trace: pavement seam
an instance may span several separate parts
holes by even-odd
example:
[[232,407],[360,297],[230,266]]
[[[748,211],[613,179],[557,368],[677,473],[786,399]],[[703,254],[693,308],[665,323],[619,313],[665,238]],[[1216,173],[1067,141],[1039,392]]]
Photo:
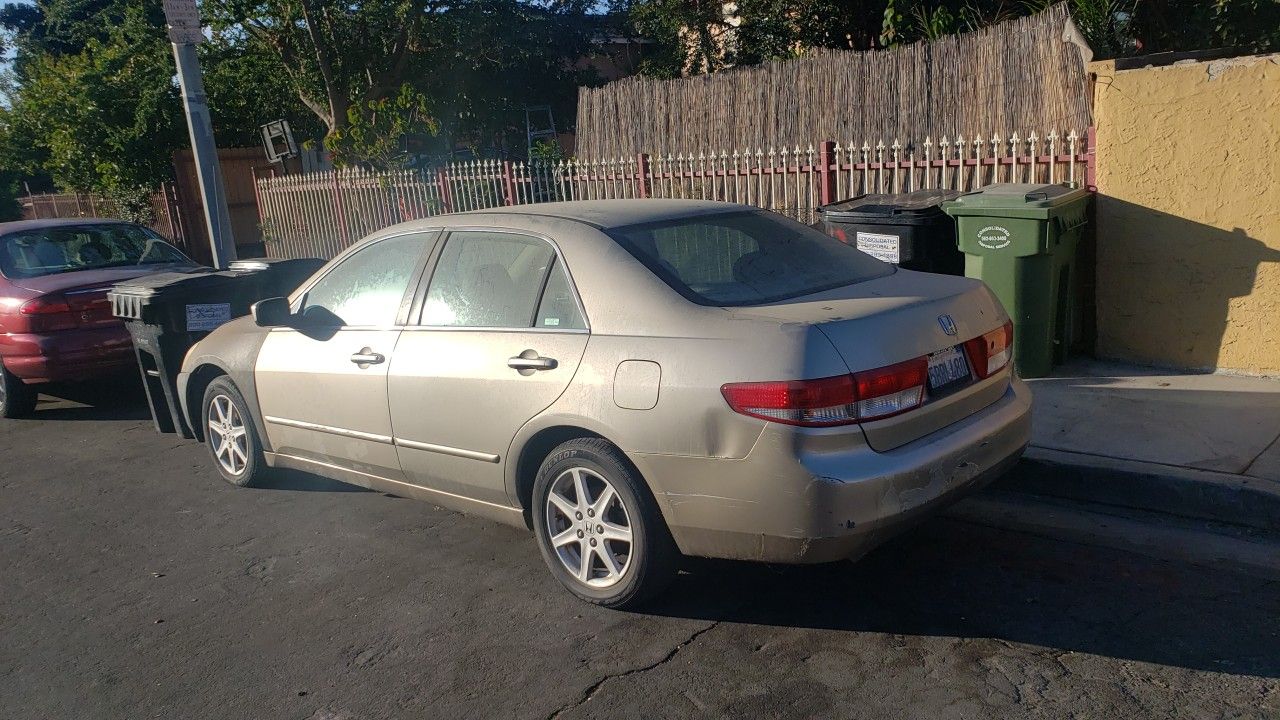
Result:
[[[1141,466],[1155,466],[1150,469],[1161,468],[1237,478],[1245,477],[1242,472],[1237,472],[1157,461],[1115,456],[1102,453],[1082,450],[1074,450],[1051,446],[1031,443],[1029,449],[1086,458],[1108,461],[1112,464],[1120,466],[1128,465],[1134,468],[1130,472],[1140,472]],[[1031,458],[1053,463],[1070,465],[1071,463],[1050,458],[1037,458],[1033,456]]]
[[1280,435],[1276,435],[1278,436],[1274,439],[1266,446],[1241,470],[1241,474],[1247,475],[1254,465],[1269,451],[1280,443]]
[[561,707],[548,716],[547,720],[553,720],[591,700],[602,688],[606,683],[612,680],[646,672],[657,668],[669,662],[685,648],[695,641],[701,636],[718,626],[721,621],[716,621],[696,631],[674,647],[662,658],[650,664],[616,673],[607,674],[595,683],[584,690],[579,698]]

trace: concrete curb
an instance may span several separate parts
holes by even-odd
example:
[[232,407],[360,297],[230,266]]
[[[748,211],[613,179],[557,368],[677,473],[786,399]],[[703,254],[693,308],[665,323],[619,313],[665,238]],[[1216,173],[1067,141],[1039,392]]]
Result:
[[1061,498],[1081,502],[1101,504],[1254,528],[1269,532],[1280,532],[1280,483],[1253,477],[1033,447],[1028,450],[1019,466],[991,487],[1001,491]]

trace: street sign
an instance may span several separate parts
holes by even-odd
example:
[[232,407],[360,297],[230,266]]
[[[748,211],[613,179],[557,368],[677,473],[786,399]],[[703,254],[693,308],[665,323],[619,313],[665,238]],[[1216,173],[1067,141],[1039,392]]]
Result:
[[203,42],[204,38],[198,10],[195,0],[163,0],[163,7],[168,28],[169,39],[175,44],[197,44]]

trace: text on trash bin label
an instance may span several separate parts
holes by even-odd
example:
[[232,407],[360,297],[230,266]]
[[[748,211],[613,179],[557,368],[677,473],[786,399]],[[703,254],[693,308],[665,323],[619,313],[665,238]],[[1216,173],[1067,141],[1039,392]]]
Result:
[[882,261],[896,264],[900,262],[900,251],[899,238],[894,235],[871,233],[858,231],[856,235],[856,248]]
[[230,304],[225,303],[219,304],[186,304],[186,331],[207,331],[212,330],[231,320]]
[[990,249],[1002,249],[1010,244],[1010,232],[1007,228],[1000,226],[988,226],[978,230],[978,242],[980,246]]

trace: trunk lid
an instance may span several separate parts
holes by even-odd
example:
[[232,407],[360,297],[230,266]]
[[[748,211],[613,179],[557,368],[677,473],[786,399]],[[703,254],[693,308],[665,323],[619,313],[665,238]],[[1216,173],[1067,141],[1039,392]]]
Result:
[[13,285],[33,293],[33,297],[56,295],[65,298],[78,328],[90,328],[117,325],[123,322],[114,316],[107,294],[115,283],[180,267],[172,264],[165,264],[97,269],[53,274],[29,278],[21,278],[11,281]]
[[[852,372],[879,368],[958,347],[963,355],[963,342],[1001,327],[1008,316],[984,283],[973,279],[900,270],[891,275],[783,303],[730,310],[736,318],[815,326],[833,345]],[[887,451],[952,424],[1002,397],[1009,377],[1007,368],[984,380],[977,380],[970,367],[970,380],[961,380],[939,389],[927,388],[925,405],[901,415],[861,424],[869,444],[878,451]]]
[[17,278],[10,280],[11,284],[41,295],[63,292],[70,290],[99,286],[107,288],[118,282],[156,273],[170,271],[191,266],[170,264],[135,265],[66,272],[26,278]]

